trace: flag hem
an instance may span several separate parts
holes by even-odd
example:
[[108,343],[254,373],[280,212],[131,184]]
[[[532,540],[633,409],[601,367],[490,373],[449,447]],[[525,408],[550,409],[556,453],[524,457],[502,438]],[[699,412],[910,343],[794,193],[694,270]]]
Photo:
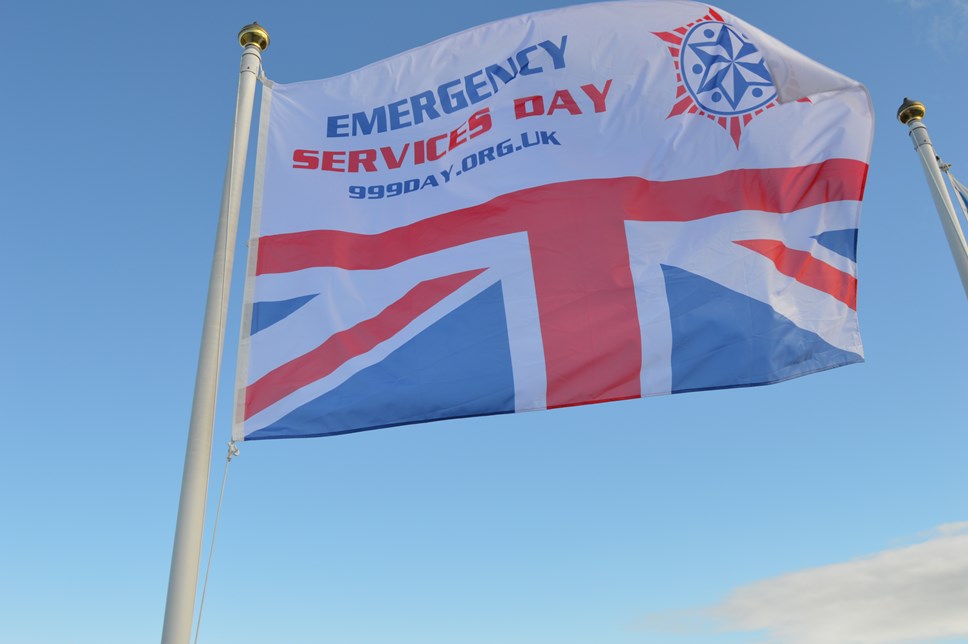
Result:
[[258,233],[261,223],[264,190],[269,118],[271,109],[272,89],[273,84],[266,79],[263,83],[255,169],[254,175],[246,270],[243,288],[243,303],[236,370],[236,377],[232,431],[232,441],[244,441],[244,412],[246,384],[248,369],[256,268],[258,253]]

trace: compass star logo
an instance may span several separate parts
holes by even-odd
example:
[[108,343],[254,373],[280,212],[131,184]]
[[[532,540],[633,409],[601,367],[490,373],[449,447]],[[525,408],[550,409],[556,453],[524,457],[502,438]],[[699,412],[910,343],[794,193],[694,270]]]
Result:
[[738,149],[743,129],[757,116],[777,105],[777,92],[771,75],[759,50],[736,28],[727,24],[715,10],[709,9],[708,13],[698,20],[669,32],[653,33],[666,43],[675,65],[677,86],[676,102],[667,118],[684,114],[693,114],[709,118],[727,130]]
[[777,96],[772,79],[758,50],[731,27],[725,24],[705,23],[693,27],[683,40],[684,46],[681,51],[681,68],[685,70],[684,79],[686,88],[700,107],[710,113],[729,116],[745,114],[769,103]]

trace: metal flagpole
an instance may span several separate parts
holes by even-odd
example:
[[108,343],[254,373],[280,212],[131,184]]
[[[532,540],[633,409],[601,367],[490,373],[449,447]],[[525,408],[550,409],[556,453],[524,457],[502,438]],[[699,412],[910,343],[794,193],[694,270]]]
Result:
[[958,270],[967,297],[968,295],[968,243],[961,228],[949,194],[941,176],[940,161],[929,138],[927,129],[922,120],[925,114],[925,107],[922,103],[905,98],[897,113],[900,123],[909,126],[909,133],[922,162],[928,184],[932,194],[950,249]]
[[210,466],[215,408],[233,259],[255,90],[261,62],[261,53],[269,44],[269,34],[256,22],[240,30],[239,40],[244,49],[241,59],[240,77],[232,141],[226,170],[201,342],[172,556],[162,637],[162,644],[188,644],[191,634],[204,525],[204,519]]

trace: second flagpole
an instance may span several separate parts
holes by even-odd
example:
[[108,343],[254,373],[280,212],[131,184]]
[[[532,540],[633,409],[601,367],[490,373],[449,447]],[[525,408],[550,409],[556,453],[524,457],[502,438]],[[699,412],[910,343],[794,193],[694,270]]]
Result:
[[940,171],[938,158],[925,126],[922,121],[926,111],[923,104],[906,98],[898,110],[898,118],[901,123],[908,126],[910,136],[921,159],[925,173],[946,237],[967,297],[968,295],[968,243],[960,226],[954,207]]
[[191,634],[203,534],[212,445],[215,411],[231,277],[255,91],[261,63],[261,54],[269,44],[269,34],[256,22],[240,30],[239,41],[244,48],[241,60],[239,85],[232,140],[226,171],[205,313],[173,548],[161,644],[188,644]]

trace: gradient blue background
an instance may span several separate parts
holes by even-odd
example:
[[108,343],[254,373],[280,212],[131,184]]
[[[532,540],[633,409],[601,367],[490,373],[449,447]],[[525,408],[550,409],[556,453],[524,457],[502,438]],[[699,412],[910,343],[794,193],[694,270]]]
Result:
[[[722,0],[721,6],[813,58],[869,86],[878,122],[859,244],[859,313],[868,362],[764,388],[700,393],[538,413],[452,421],[330,438],[246,443],[231,469],[200,642],[370,644],[625,644],[759,641],[755,633],[660,633],[646,616],[714,603],[737,587],[760,579],[875,553],[943,523],[966,520],[965,374],[968,363],[968,307],[907,132],[894,118],[906,94],[928,104],[927,124],[940,152],[968,182],[963,23],[950,20],[962,3],[819,0],[801,4]],[[0,279],[3,286],[0,362],[0,642],[141,643],[159,640],[199,339],[241,54],[234,35],[252,19],[266,25],[273,41],[264,58],[268,76],[284,83],[338,74],[477,24],[571,2],[542,0],[469,2],[177,2],[7,3],[3,8],[5,58],[0,127]],[[240,241],[216,436],[209,507],[213,512],[229,431],[245,242]]]

